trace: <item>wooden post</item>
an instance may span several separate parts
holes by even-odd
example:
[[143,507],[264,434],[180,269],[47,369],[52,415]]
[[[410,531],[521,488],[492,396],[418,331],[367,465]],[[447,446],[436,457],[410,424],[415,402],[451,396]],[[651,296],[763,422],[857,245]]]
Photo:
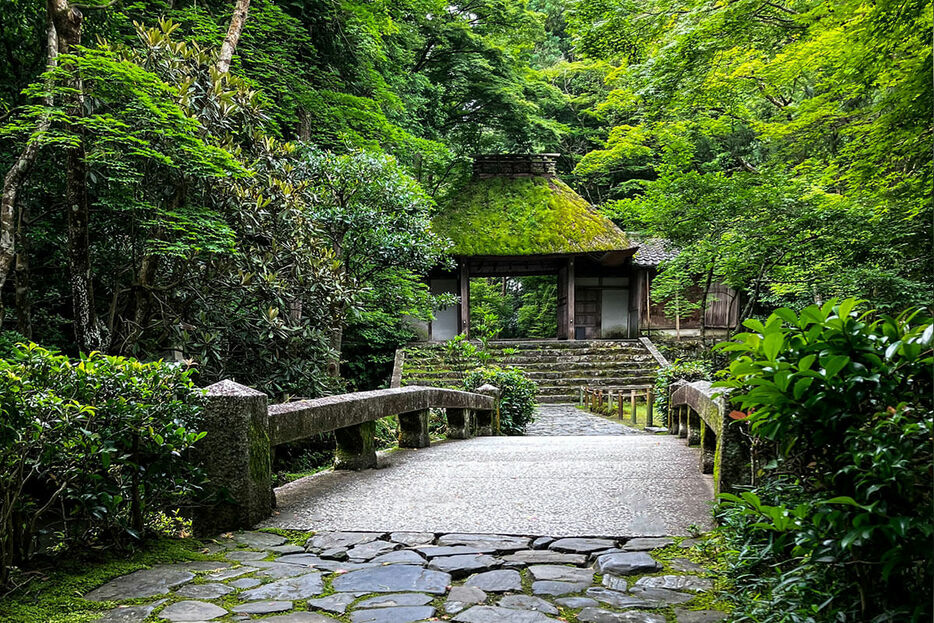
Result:
[[576,339],[575,330],[576,325],[575,322],[575,289],[576,285],[575,270],[575,261],[573,257],[568,259],[567,276],[567,292],[566,296],[567,300],[566,323],[568,339]]
[[631,419],[632,424],[637,424],[636,405],[636,390],[631,388],[630,393]]
[[653,396],[652,389],[648,388],[646,391],[646,399],[647,403],[646,412],[646,427],[653,426]]
[[458,307],[459,313],[459,332],[464,335],[469,339],[470,333],[470,290],[469,286],[470,278],[469,269],[465,259],[459,262],[459,291],[461,303]]
[[618,394],[619,401],[618,402],[618,416],[620,421],[624,420],[623,419],[624,413],[623,403],[624,404],[623,392],[620,390]]

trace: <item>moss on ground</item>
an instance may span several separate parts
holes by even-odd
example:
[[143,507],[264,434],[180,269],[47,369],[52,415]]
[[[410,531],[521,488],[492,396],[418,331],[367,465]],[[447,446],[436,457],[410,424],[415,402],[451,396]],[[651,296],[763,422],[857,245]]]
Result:
[[578,253],[628,249],[632,246],[624,232],[594,208],[568,186],[556,178],[535,177],[529,178],[494,177],[472,180],[452,192],[438,216],[433,221],[434,231],[454,241],[452,253],[456,255],[520,255]]
[[[223,560],[223,551],[209,554],[202,541],[191,538],[184,539],[160,538],[145,543],[130,553],[117,551],[97,552],[89,549],[75,552],[70,556],[56,560],[54,566],[33,570],[16,578],[20,586],[0,601],[0,623],[89,623],[114,606],[111,602],[96,603],[82,599],[84,594],[112,579],[156,564],[180,562],[192,560]],[[149,603],[153,599],[141,599],[138,603]]]

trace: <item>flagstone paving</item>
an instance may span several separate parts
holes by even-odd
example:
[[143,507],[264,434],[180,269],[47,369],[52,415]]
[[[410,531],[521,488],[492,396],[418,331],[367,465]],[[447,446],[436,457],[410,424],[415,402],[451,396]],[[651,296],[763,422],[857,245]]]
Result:
[[[430,620],[450,620],[467,623],[545,623],[557,620],[602,623],[715,623],[726,618],[725,613],[705,608],[715,584],[708,571],[695,562],[692,574],[673,571],[672,552],[685,563],[692,552],[680,540],[620,539],[559,539],[494,535],[356,532],[316,533],[303,547],[293,544],[305,554],[281,554],[287,538],[267,533],[240,533],[215,539],[226,560],[163,565],[116,578],[84,596],[89,600],[115,602],[115,607],[97,620],[102,623],[263,621],[270,623],[411,623]],[[621,557],[638,558],[639,565],[613,567],[614,573],[599,572]],[[291,567],[294,572],[271,577],[259,563]],[[432,552],[458,548],[458,554],[429,557]],[[396,559],[386,558],[385,551],[402,554]],[[544,585],[553,590],[535,591],[536,585]],[[153,600],[141,605],[140,596]],[[353,551],[356,562],[348,560]]]

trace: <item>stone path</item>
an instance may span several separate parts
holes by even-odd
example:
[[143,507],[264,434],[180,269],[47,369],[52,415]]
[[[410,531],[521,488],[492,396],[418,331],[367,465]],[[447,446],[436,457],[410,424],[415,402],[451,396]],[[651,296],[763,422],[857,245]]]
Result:
[[305,530],[423,531],[520,534],[642,536],[684,535],[692,524],[707,530],[711,520],[712,480],[700,471],[698,451],[674,436],[635,434],[610,436],[575,436],[484,437],[441,443],[419,450],[399,450],[380,456],[380,469],[359,472],[331,471],[307,477],[277,489],[278,513],[261,526]]
[[553,405],[539,405],[535,420],[526,429],[526,435],[533,436],[582,436],[644,434],[638,430],[608,419],[593,415],[573,405],[557,404]]
[[466,623],[545,623],[558,620],[600,623],[714,623],[725,618],[724,612],[706,609],[715,586],[705,569],[690,559],[698,556],[691,540],[678,543],[668,538],[644,539],[554,538],[464,534],[349,532],[317,533],[298,546],[275,534],[252,532],[220,536],[210,547],[225,560],[193,562],[159,566],[116,578],[85,595],[86,600],[117,603],[99,619],[99,623],[139,623],[149,620],[177,623],[200,621],[243,621],[259,617],[271,623],[410,623],[441,618]]
[[675,437],[644,433],[567,405],[542,405],[536,421],[524,437],[485,437],[441,443],[419,450],[400,450],[380,455],[378,470],[322,472],[277,489],[278,513],[262,526],[306,530],[346,530],[548,534],[554,536],[604,535],[621,536],[657,536],[687,533],[691,524],[705,530],[710,524],[709,504],[713,497],[712,480],[700,472],[699,453]]

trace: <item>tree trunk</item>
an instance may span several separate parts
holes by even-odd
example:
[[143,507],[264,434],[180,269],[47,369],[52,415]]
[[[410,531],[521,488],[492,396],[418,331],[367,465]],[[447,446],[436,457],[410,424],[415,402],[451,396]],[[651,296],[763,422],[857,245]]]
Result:
[[18,246],[15,261],[14,277],[15,289],[15,303],[17,318],[17,330],[20,334],[28,339],[32,339],[29,261],[25,233],[25,226],[28,220],[27,208],[23,206],[19,211],[16,235]]
[[327,364],[327,372],[329,377],[334,378],[340,378],[341,371],[340,370],[342,342],[342,336],[343,332],[342,321],[337,320],[336,325],[331,328],[329,336],[329,345],[331,352]]
[[[91,274],[89,224],[89,209],[87,193],[87,174],[82,127],[74,127],[74,131],[78,138],[78,144],[67,151],[65,204],[67,213],[67,256],[69,264],[76,343],[80,351],[86,352],[103,349],[103,338],[97,322]],[[83,15],[66,0],[49,0],[48,5],[51,17],[57,31],[60,53],[67,53],[80,44]],[[71,80],[72,94],[64,104],[70,117],[75,118],[83,116],[83,87],[80,75],[76,74]]]
[[298,120],[298,136],[301,141],[306,142],[310,140],[311,136],[311,116],[305,108],[301,107],[297,110]]
[[[39,152],[39,145],[31,138],[5,176],[0,201],[0,292],[3,289],[16,255],[16,231],[17,227],[16,208],[17,195],[25,179]],[[52,69],[57,65],[58,47],[58,37],[56,28],[52,20],[50,8],[47,32],[47,69]],[[51,119],[49,114],[45,114],[40,120],[36,132],[37,136],[44,133],[50,128]],[[51,97],[47,97],[42,102],[50,108],[53,102]]]
[[217,66],[218,71],[222,73],[227,73],[229,69],[234,52],[236,48],[246,20],[250,2],[250,0],[237,0],[229,26],[227,34],[221,48],[218,59]]

